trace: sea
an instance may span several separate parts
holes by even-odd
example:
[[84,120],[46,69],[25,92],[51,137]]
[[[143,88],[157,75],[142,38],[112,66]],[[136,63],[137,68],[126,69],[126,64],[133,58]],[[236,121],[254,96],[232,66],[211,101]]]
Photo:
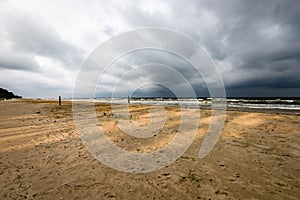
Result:
[[251,110],[255,111],[290,112],[297,114],[300,114],[300,97],[292,97],[294,98],[286,97],[279,98],[277,97],[249,97],[219,98],[210,98],[204,97],[195,99],[191,98],[163,98],[159,97],[153,98],[142,97],[120,98],[106,98],[102,97],[100,98],[84,98],[72,99],[72,101],[98,102],[106,103],[123,104],[144,104],[149,105],[172,106],[177,106],[179,105],[187,107],[191,107],[210,108],[213,104],[215,105],[221,103],[226,105],[227,110]]

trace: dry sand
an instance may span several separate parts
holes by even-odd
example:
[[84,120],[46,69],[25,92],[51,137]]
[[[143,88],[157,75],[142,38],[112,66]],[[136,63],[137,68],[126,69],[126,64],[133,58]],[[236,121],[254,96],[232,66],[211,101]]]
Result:
[[[210,110],[201,110],[201,120],[196,138],[191,146],[184,155],[171,165],[160,170],[144,174],[133,174],[121,172],[107,167],[95,159],[83,146],[74,125],[71,106],[71,102],[65,102],[59,107],[56,102],[39,100],[13,100],[11,101],[0,101],[0,199],[300,199],[300,132],[299,115],[287,114],[258,113],[231,111],[227,112],[224,130],[217,144],[208,156],[203,159],[198,159],[197,155],[210,121]],[[99,126],[103,127],[108,137],[117,145],[130,151],[145,152],[160,148],[167,144],[176,133],[180,119],[179,109],[175,107],[166,107],[168,119],[165,127],[160,134],[149,139],[136,139],[121,132],[111,116],[110,106],[106,104],[98,104],[97,111]],[[149,122],[148,106],[131,106],[132,121],[143,126]]]

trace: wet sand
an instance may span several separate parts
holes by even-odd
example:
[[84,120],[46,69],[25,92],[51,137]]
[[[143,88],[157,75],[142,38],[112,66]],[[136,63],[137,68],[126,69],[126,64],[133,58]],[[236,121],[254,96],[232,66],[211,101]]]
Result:
[[[209,110],[201,110],[200,115],[201,119],[195,140],[187,151],[178,160],[167,167],[153,172],[142,174],[134,174],[117,171],[106,166],[94,158],[83,146],[73,122],[71,102],[63,102],[62,106],[58,106],[56,101],[34,100],[22,100],[0,101],[0,199],[300,199],[300,115],[295,114],[255,112],[227,111],[226,120],[222,134],[217,144],[208,156],[203,159],[198,158],[198,152],[209,125],[211,119]],[[147,152],[164,147],[175,135],[180,123],[180,110],[175,107],[166,107],[167,119],[164,129],[154,137],[147,139],[138,139],[127,135],[120,130],[112,116],[110,104],[97,104],[96,110],[99,124],[113,143],[129,151],[136,152]],[[140,125],[144,125],[150,122],[148,111],[151,106],[141,105],[132,105],[131,110],[131,120]]]

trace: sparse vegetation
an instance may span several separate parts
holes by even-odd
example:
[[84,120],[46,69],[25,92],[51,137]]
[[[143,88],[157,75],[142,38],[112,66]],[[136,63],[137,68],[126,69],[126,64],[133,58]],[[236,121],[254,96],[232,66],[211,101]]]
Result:
[[180,183],[185,181],[188,180],[192,182],[199,182],[201,180],[199,176],[198,178],[198,175],[193,171],[195,170],[189,170],[188,176],[181,176],[179,180]]

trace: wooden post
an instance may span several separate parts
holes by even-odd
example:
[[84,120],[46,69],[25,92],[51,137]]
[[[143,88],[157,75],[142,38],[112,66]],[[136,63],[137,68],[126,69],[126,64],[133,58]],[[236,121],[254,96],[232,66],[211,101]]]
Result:
[[130,104],[130,97],[128,95],[128,104]]
[[59,96],[59,106],[61,106],[61,96]]

